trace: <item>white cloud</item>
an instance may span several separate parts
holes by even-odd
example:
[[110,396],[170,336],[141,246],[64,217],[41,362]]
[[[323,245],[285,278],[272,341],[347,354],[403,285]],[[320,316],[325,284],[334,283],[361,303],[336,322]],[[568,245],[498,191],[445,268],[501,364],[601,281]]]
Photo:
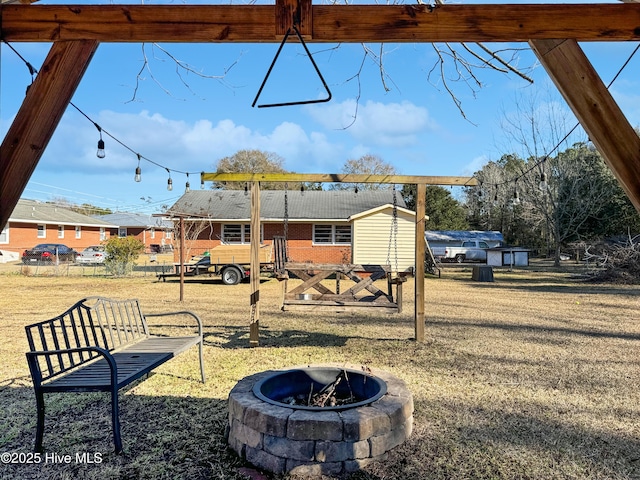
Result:
[[[266,132],[257,131],[228,119],[220,120],[216,124],[203,118],[192,123],[167,118],[161,114],[142,111],[137,114],[103,111],[94,120],[103,127],[103,138],[105,142],[106,159],[96,158],[97,142],[100,134],[94,126],[83,117],[72,112],[64,117],[41,162],[41,168],[58,171],[69,171],[100,175],[110,172],[133,170],[137,163],[136,153],[140,153],[143,158],[141,165],[144,170],[161,168],[149,165],[145,158],[172,170],[187,171],[211,171],[219,159],[243,149],[257,149],[276,153],[285,159],[285,169],[299,172],[322,171],[344,161],[344,147],[339,143],[333,144],[327,136],[320,132],[307,132],[301,125],[291,122],[282,122]],[[111,134],[133,151],[126,148],[109,136],[107,132]]]
[[308,107],[307,110],[311,116],[325,128],[336,130],[344,129],[346,133],[363,143],[379,146],[388,146],[402,147],[417,144],[419,135],[435,129],[436,125],[426,109],[407,101],[399,103],[385,103],[370,101],[357,105],[354,100],[347,100],[340,103],[333,103],[329,105]]

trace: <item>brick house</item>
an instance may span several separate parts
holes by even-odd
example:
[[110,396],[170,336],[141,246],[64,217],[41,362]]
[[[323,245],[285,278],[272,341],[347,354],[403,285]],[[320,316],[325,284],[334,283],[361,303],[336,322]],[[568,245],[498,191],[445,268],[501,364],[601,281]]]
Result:
[[[289,260],[300,262],[321,263],[349,263],[394,264],[397,257],[399,270],[410,269],[414,265],[415,247],[415,213],[405,208],[405,203],[400,192],[385,190],[364,190],[357,193],[345,190],[315,191],[286,191],[280,190],[263,190],[261,194],[261,244],[271,244],[275,236],[286,236]],[[167,212],[168,216],[183,216],[185,220],[185,249],[187,257],[199,255],[221,244],[250,244],[250,195],[241,190],[199,190],[185,193]],[[393,195],[396,195],[397,209],[398,240],[389,245],[393,215]],[[285,204],[287,212],[287,220],[285,223]]]
[[10,217],[7,225],[0,233],[0,249],[21,254],[24,250],[41,243],[61,243],[80,251],[89,246],[99,244],[108,238],[109,230],[117,227],[108,221],[81,214],[66,208],[53,204],[24,199],[20,199]]
[[98,218],[112,224],[109,234],[112,236],[126,237],[131,235],[141,241],[145,246],[145,252],[173,251],[173,222],[160,217],[153,216],[148,214],[120,212],[114,214],[103,215]]

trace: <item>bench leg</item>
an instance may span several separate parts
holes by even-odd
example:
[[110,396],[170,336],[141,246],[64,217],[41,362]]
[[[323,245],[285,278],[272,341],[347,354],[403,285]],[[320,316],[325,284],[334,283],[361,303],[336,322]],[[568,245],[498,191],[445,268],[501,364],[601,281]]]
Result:
[[44,427],[45,407],[43,393],[37,391],[35,395],[36,396],[37,418],[37,423],[35,443],[35,448],[34,448],[36,452],[41,452],[42,450]]
[[118,389],[114,387],[111,393],[112,399],[112,425],[114,438],[115,452],[117,455],[123,451],[120,430],[119,415]]
[[204,382],[206,381],[204,368],[203,347],[203,341],[202,338],[199,344],[199,354],[200,366],[202,383],[206,383]]

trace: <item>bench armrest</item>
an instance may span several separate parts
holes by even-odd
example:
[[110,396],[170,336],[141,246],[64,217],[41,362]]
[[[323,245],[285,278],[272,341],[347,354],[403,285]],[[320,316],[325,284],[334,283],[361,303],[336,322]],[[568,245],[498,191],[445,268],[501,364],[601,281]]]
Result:
[[198,334],[201,339],[203,338],[203,325],[201,320],[198,315],[190,311],[176,311],[174,312],[153,313],[149,314],[145,313],[144,315],[145,319],[151,317],[159,317],[170,316],[185,315],[189,316],[194,319],[197,325],[198,329]]
[[[115,359],[109,351],[103,348],[95,346],[73,348],[41,351],[34,351],[26,352],[27,360],[34,385],[37,389],[42,383],[43,377],[38,358],[45,357],[49,374],[45,375],[43,379],[47,379],[65,372],[89,360],[75,362],[69,361],[69,366],[62,368],[63,359],[62,356],[67,356],[65,360],[74,353],[91,352],[97,353],[104,358],[109,366],[110,370],[111,383],[113,386],[117,385],[117,365]],[[54,373],[50,357],[57,357],[59,366],[56,367]],[[93,356],[92,360],[97,358]]]

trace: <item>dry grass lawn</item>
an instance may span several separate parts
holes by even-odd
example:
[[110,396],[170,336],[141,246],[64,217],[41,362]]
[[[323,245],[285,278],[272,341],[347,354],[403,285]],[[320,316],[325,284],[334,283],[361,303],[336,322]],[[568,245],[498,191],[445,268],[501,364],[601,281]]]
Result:
[[[387,459],[349,477],[353,480],[412,479],[640,479],[640,292],[637,286],[598,285],[579,283],[564,273],[524,271],[495,271],[495,283],[472,282],[469,270],[449,270],[439,279],[426,279],[426,343],[413,341],[413,281],[405,283],[405,313],[400,315],[292,313],[279,311],[280,287],[277,281],[265,278],[261,288],[261,346],[248,347],[248,284],[225,287],[217,279],[186,284],[184,304],[178,302],[179,284],[157,282],[151,276],[120,279],[97,277],[26,277],[11,271],[0,274],[0,453],[31,453],[35,429],[35,402],[25,359],[24,325],[54,316],[82,297],[92,295],[140,299],[144,312],[158,312],[187,308],[199,314],[205,323],[205,357],[208,383],[199,383],[196,348],[158,368],[152,376],[121,393],[121,418],[125,453],[113,455],[108,394],[63,394],[47,396],[45,452],[74,457],[70,464],[0,465],[1,479],[240,479],[243,462],[225,447],[226,395],[239,379],[256,372],[302,364],[333,362],[384,369],[407,381],[415,402],[413,437],[390,453]],[[75,463],[76,452],[101,453],[101,464]]]

